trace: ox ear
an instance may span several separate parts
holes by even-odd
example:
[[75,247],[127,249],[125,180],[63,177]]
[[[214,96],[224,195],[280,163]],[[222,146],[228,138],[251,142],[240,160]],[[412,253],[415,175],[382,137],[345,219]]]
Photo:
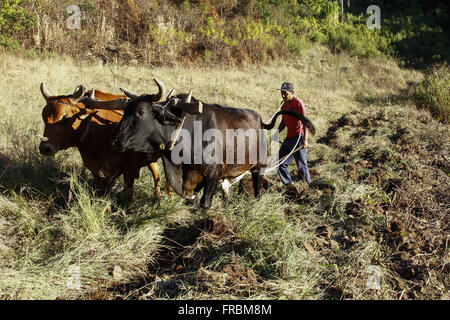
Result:
[[46,101],[49,101],[52,96],[53,98],[53,96],[50,92],[46,87],[44,83],[42,82],[40,86],[40,89],[43,96]]

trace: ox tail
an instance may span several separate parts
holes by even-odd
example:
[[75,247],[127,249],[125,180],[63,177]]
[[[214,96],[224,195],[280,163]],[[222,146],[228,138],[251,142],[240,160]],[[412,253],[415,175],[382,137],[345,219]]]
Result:
[[287,110],[285,111],[280,111],[276,113],[273,117],[271,122],[269,124],[265,124],[265,123],[261,121],[262,125],[264,129],[269,130],[273,129],[274,126],[277,119],[279,115],[283,115],[283,114],[287,115],[292,116],[300,120],[307,129],[314,135],[315,135],[316,131],[314,126],[312,122],[307,118],[305,116],[293,111],[289,111]]

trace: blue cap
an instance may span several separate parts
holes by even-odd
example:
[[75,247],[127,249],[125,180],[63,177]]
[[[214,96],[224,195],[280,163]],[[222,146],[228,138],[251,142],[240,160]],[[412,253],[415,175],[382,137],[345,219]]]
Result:
[[281,90],[292,91],[290,92],[294,91],[294,87],[292,83],[288,82],[284,82],[283,84],[282,82],[281,88],[277,90]]

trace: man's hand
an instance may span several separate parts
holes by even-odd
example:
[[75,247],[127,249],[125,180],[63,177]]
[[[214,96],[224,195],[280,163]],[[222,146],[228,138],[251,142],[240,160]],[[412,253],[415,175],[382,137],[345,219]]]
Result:
[[301,148],[304,149],[308,148],[309,145],[307,140],[305,140],[302,145]]

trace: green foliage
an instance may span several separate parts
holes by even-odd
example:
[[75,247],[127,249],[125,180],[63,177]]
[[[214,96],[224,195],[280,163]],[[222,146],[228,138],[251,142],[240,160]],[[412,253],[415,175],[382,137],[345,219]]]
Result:
[[351,4],[347,11],[356,15],[365,14],[367,6],[374,4],[379,6],[381,10],[381,29],[379,30],[383,38],[389,42],[396,55],[402,59],[406,64],[418,67],[425,67],[438,62],[448,61],[450,57],[450,38],[448,38],[450,13],[450,6],[448,1],[437,0],[431,1],[407,0],[392,1],[388,0],[360,0]]
[[327,44],[333,49],[338,51],[345,50],[356,55],[366,57],[372,57],[379,56],[384,52],[388,52],[389,46],[387,39],[383,38],[378,30],[372,30],[368,29],[364,22],[365,22],[364,17],[355,17],[349,14],[347,22],[338,26],[334,29],[329,31],[327,35]]
[[199,29],[203,37],[211,41],[216,41],[227,46],[235,46],[239,44],[244,44],[247,42],[257,42],[265,47],[272,48],[275,44],[277,39],[276,35],[283,33],[283,29],[273,21],[264,24],[262,21],[256,21],[250,18],[236,19],[229,23],[226,23],[222,20],[215,22],[211,17],[207,17],[205,21],[207,26]]
[[85,12],[94,15],[99,15],[100,13],[99,9],[95,6],[95,4],[88,0],[86,0],[81,4],[79,5],[80,9]]
[[[283,42],[291,52],[295,54],[299,53],[307,40],[326,44],[336,51],[344,50],[356,55],[366,57],[373,57],[395,53],[403,57],[406,63],[416,65],[421,65],[443,61],[448,61],[450,54],[450,39],[448,35],[448,5],[441,1],[426,2],[414,1],[363,0],[344,7],[344,18],[340,14],[341,9],[338,1],[324,0],[305,0],[301,1],[289,0],[256,0],[252,1],[243,1],[237,8],[240,13],[246,14],[253,11],[243,8],[253,6],[256,10],[253,19],[261,18],[266,24],[269,19],[273,20],[280,26]],[[380,6],[382,15],[382,25],[380,30],[369,30],[366,25],[368,17],[366,11],[367,7],[373,4]]]
[[208,50],[205,50],[204,56],[205,62],[210,62],[211,60],[211,51],[207,49]]
[[426,72],[426,77],[422,83],[417,86],[415,94],[416,94],[416,102],[419,107],[428,109],[441,121],[445,123],[450,123],[450,67],[447,65],[435,65]]
[[[151,5],[143,5],[145,1],[135,2],[133,14],[137,21],[126,21],[129,3],[121,5],[122,13],[98,0],[83,0],[78,4],[85,16],[92,18],[89,24],[75,34],[80,35],[84,32],[89,36],[78,37],[79,48],[92,46],[88,39],[96,43],[106,42],[98,46],[103,47],[115,37],[117,42],[126,42],[134,48],[129,52],[149,50],[153,52],[140,52],[135,56],[144,57],[149,62],[198,58],[212,63],[229,59],[241,61],[265,62],[267,57],[291,57],[299,54],[313,43],[319,43],[329,46],[334,52],[345,51],[360,57],[377,57],[388,54],[403,58],[406,64],[422,66],[449,60],[450,54],[450,39],[448,35],[449,5],[440,0],[429,2],[414,0],[410,1],[366,0],[350,3],[344,1],[344,14],[341,13],[340,2],[335,0],[271,0],[215,1],[153,1]],[[52,28],[57,29],[59,25],[63,26],[59,9],[53,10],[51,2],[22,0],[0,0],[0,44],[10,48],[17,48],[19,43],[33,43],[33,41],[20,41],[24,31],[35,25],[34,11],[50,17]],[[381,29],[371,31],[367,26],[367,7],[373,4],[381,8]],[[100,27],[101,19],[94,18],[102,13],[105,18],[104,30],[111,30],[104,39],[92,39],[91,34]],[[67,53],[68,49],[65,45],[52,43],[52,47],[61,47],[61,53]],[[69,37],[75,37],[73,33],[69,33]],[[75,50],[72,54],[80,53]],[[139,46],[144,43],[149,45]]]
[[284,0],[280,1],[264,0],[257,0],[256,5],[259,16],[263,18],[263,22],[258,22],[267,25],[276,25],[278,33],[281,37],[283,43],[291,53],[298,54],[304,49],[309,47],[309,42],[314,42],[327,44],[333,49],[337,51],[344,50],[356,55],[366,57],[374,57],[389,52],[389,41],[381,35],[379,31],[375,30],[369,30],[366,25],[366,18],[361,15],[357,17],[351,14],[347,15],[343,23],[340,14],[340,7],[338,2],[325,0],[312,0],[298,1]]
[[159,46],[166,47],[172,46],[176,43],[185,43],[191,41],[191,37],[186,33],[182,30],[177,29],[173,24],[169,23],[163,23],[155,24],[151,23],[149,26],[148,34],[154,41],[158,43]]
[[294,34],[293,32],[287,31],[284,35],[283,39],[283,43],[287,46],[289,50],[295,54],[298,54],[305,50],[308,50],[311,46],[311,42],[305,37],[300,37]]
[[33,16],[25,10],[22,6],[23,1],[19,0],[0,0],[0,44],[8,48],[16,49],[18,45],[16,41],[10,38],[14,33],[28,29],[35,25],[35,20]]

